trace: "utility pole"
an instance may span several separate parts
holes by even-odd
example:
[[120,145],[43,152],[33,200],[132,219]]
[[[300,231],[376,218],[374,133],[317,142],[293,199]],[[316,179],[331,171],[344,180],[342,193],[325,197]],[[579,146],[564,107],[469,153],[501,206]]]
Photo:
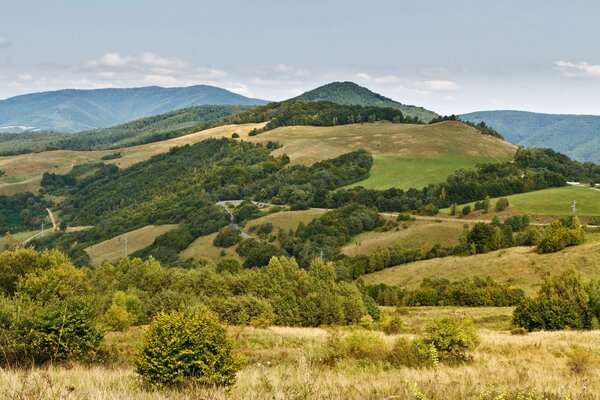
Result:
[[576,200],[574,200],[572,205],[571,206],[571,210],[573,214],[576,214],[577,212],[577,204]]
[[124,244],[125,250],[125,256],[129,255],[128,254],[128,238],[129,237],[125,236],[125,240]]
[[44,223],[42,220],[41,227],[41,236],[44,236]]
[[320,252],[320,258],[321,261],[322,263],[323,259],[324,254],[322,249]]

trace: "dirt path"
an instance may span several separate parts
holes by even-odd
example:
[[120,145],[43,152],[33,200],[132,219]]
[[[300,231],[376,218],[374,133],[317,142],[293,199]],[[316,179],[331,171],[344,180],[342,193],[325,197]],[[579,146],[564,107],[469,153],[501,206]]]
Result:
[[[48,214],[52,224],[52,231],[58,231],[57,227],[56,220],[52,212],[49,208],[45,208]],[[41,231],[26,239],[21,243],[25,245],[35,238],[45,233],[45,231]]]

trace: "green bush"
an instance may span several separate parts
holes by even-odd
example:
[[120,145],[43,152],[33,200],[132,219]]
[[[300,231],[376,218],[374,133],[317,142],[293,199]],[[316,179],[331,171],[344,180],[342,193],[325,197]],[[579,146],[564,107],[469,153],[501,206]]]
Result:
[[589,329],[592,325],[592,314],[589,297],[582,284],[580,276],[573,271],[566,271],[565,273],[546,279],[536,298],[525,298],[515,309],[513,313],[513,324],[531,331],[538,330],[561,330],[566,328],[577,329]]
[[422,340],[411,340],[401,337],[396,340],[392,349],[388,355],[388,361],[394,366],[398,367],[403,366],[411,368],[432,367],[437,363],[437,351],[434,346],[429,345]]
[[468,356],[468,352],[476,348],[480,341],[479,336],[476,331],[472,320],[462,317],[445,317],[435,320],[426,327],[425,343],[433,345],[442,358],[447,358],[457,360],[465,360]]
[[551,253],[559,251],[567,247],[583,243],[585,238],[583,229],[577,217],[569,217],[555,221],[545,229],[543,237],[538,245],[537,250],[540,253]]
[[158,314],[152,321],[144,335],[141,345],[136,354],[134,361],[137,373],[148,383],[160,386],[174,384],[180,384],[190,381],[201,384],[224,386],[232,386],[235,382],[235,375],[239,368],[238,362],[233,353],[232,344],[226,335],[225,331],[214,314],[207,312],[201,314],[187,315],[180,312]]
[[218,247],[227,248],[232,246],[242,241],[242,237],[240,232],[237,228],[230,226],[221,229],[213,241],[213,244]]
[[496,205],[495,207],[496,211],[504,211],[509,206],[509,202],[507,198],[503,197],[502,197],[497,200]]
[[99,347],[102,340],[102,336],[93,323],[94,313],[90,306],[84,301],[77,299],[57,300],[44,304],[25,298],[17,297],[13,299],[1,298],[0,303],[0,336],[2,340],[0,356],[1,364],[7,366],[37,365],[67,361],[86,361],[92,359]]
[[389,335],[396,334],[400,333],[402,329],[403,325],[403,320],[400,314],[396,311],[391,314],[392,315],[385,314],[385,317],[382,317],[380,322],[383,332]]

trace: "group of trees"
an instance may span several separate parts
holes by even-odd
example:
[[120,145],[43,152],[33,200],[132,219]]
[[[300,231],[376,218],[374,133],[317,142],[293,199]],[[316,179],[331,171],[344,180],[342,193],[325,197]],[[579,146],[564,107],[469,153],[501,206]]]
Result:
[[600,318],[600,279],[593,280],[587,284],[582,283],[581,277],[571,269],[561,274],[552,276],[546,278],[537,296],[533,298],[527,297],[516,307],[513,317],[513,323],[530,331],[539,330],[588,329],[598,325]]
[[51,204],[42,198],[29,192],[24,192],[9,196],[0,195],[0,236],[9,232],[13,233],[25,230],[39,229],[41,222],[46,218],[47,214],[46,208]]
[[466,306],[470,307],[493,306],[500,307],[517,305],[524,299],[524,290],[507,285],[498,284],[489,277],[485,279],[476,277],[472,279],[466,278],[462,280],[451,282],[445,279],[424,279],[419,287],[413,290],[407,290],[398,286],[390,286],[385,284],[371,285],[365,287],[366,293],[375,300],[378,305],[387,306]]
[[364,295],[354,283],[338,281],[333,264],[315,260],[303,269],[291,258],[273,258],[261,268],[219,272],[213,265],[199,265],[193,268],[167,267],[152,259],[124,258],[116,264],[106,264],[93,268],[77,269],[62,252],[55,250],[38,253],[30,248],[0,253],[0,347],[0,365],[68,360],[90,360],[100,356],[100,346],[103,330],[123,330],[131,325],[146,324],[163,311],[190,312],[201,309],[210,309],[223,321],[236,324],[303,326],[338,325],[357,323],[370,313],[374,319],[380,315],[372,299]]
[[275,102],[260,106],[232,116],[227,119],[232,123],[251,123],[268,122],[263,130],[269,130],[284,126],[302,125],[315,126],[330,126],[381,121],[387,121],[395,123],[416,123],[417,121],[403,116],[402,112],[398,109],[381,107],[340,104],[327,101],[314,101],[308,102],[294,99],[281,102]]

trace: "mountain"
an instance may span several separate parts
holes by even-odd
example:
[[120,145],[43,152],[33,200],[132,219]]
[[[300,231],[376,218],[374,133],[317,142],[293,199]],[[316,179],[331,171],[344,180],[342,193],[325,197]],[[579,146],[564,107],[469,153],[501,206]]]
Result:
[[518,111],[504,110],[500,111],[482,111],[460,115],[461,119],[476,123],[483,121],[503,135],[509,141],[515,144],[530,147],[548,147],[565,154],[580,161],[591,161],[596,163],[600,162],[600,116],[586,115],[548,114]]
[[330,101],[338,104],[359,105],[365,106],[388,107],[398,109],[407,117],[416,118],[424,122],[428,122],[439,115],[422,107],[410,105],[405,105],[376,93],[353,82],[333,82],[304,93],[294,99],[306,101]]
[[137,88],[82,90],[71,89],[22,95],[0,101],[0,131],[49,130],[64,132],[74,132],[107,127],[141,118],[191,106],[206,105],[260,105],[268,102],[262,100],[249,98],[217,87],[201,85],[187,87],[165,88],[156,86]]

